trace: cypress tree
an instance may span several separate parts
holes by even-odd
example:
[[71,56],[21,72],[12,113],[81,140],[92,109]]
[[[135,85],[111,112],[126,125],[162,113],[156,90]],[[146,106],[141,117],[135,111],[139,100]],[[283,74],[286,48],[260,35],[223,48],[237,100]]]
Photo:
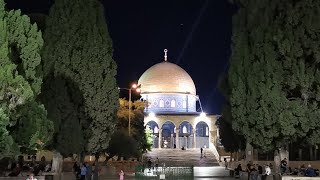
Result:
[[309,143],[314,144],[319,144],[318,138],[315,138],[314,133],[318,132],[319,126],[317,122],[319,118],[319,77],[319,28],[319,1],[310,0],[304,1],[270,0],[262,0],[258,2],[251,0],[238,0],[239,10],[233,19],[233,37],[231,64],[229,72],[229,84],[231,88],[231,111],[234,118],[233,125],[234,129],[244,135],[247,141],[256,147],[265,151],[279,150],[300,139],[308,139]]
[[[49,15],[46,19],[46,26],[44,34],[45,45],[43,52],[44,65],[43,69],[46,76],[43,97],[44,104],[49,107],[49,116],[54,122],[56,129],[54,148],[72,146],[69,153],[85,152],[94,153],[99,153],[107,149],[115,124],[115,118],[118,106],[118,91],[115,77],[117,67],[115,62],[112,58],[112,44],[104,17],[103,7],[97,0],[57,0],[50,10]],[[75,127],[77,135],[72,135],[71,127]],[[62,141],[67,135],[70,141]],[[60,84],[58,87],[54,84]]]
[[40,92],[42,81],[42,74],[40,70],[40,66],[41,60],[40,53],[43,43],[41,32],[38,29],[36,24],[31,24],[30,19],[26,16],[21,14],[20,10],[13,10],[9,11],[5,10],[5,4],[3,0],[0,0],[0,159],[4,157],[12,156],[19,152],[33,151],[43,147],[51,137],[52,127],[52,122],[48,121],[46,111],[42,105],[38,103],[37,99]]

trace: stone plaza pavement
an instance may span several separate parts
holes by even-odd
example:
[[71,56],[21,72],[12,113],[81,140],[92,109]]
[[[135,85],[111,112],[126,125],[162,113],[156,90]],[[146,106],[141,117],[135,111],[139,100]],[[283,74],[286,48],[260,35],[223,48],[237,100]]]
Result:
[[[213,154],[209,149],[205,149],[202,157],[199,149],[189,149],[185,150],[171,149],[153,149],[152,151],[147,153],[143,156],[145,160],[150,158],[154,161],[158,157],[160,162],[159,169],[165,165],[165,167],[193,167],[194,178],[192,179],[199,180],[216,180],[220,179],[227,180],[235,179],[229,176],[229,171],[222,167],[221,167]],[[118,174],[114,172],[110,172],[106,174],[101,176],[100,176],[99,180],[114,180],[119,179]],[[135,180],[142,179],[131,175],[126,175],[124,180]],[[150,170],[146,167],[144,172],[148,172]],[[158,178],[151,178],[152,179],[160,179]],[[149,178],[143,178],[144,179],[151,179]],[[156,171],[155,170],[150,171]]]

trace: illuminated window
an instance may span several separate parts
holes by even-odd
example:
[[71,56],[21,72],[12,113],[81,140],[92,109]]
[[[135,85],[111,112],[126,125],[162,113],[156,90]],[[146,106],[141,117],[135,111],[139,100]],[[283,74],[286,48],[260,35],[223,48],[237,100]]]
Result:
[[186,102],[187,101],[183,101],[183,108],[186,108],[187,107]]
[[209,128],[207,126],[205,130],[206,130],[206,134],[205,132],[206,136],[209,136]]
[[164,107],[164,100],[161,99],[159,103],[160,108],[161,107]]
[[176,104],[175,100],[172,100],[171,103],[171,107],[175,107],[176,105]]
[[183,126],[183,132],[184,134],[187,133],[187,127],[185,126]]
[[158,127],[156,125],[154,128],[154,133],[158,133],[159,131]]

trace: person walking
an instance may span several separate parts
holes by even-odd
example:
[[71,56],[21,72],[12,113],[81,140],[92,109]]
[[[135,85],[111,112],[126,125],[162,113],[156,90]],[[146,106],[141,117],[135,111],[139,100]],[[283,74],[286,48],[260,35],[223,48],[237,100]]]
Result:
[[87,171],[87,166],[86,168],[85,163],[84,163],[80,165],[82,166],[81,167],[80,170],[81,168],[80,180],[85,180],[86,179]]
[[124,171],[121,169],[119,173],[119,180],[124,180]]

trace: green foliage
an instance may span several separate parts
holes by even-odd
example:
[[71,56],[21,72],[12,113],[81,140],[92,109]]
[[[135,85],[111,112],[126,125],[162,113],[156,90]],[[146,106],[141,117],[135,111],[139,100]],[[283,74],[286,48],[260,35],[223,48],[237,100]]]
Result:
[[225,104],[223,109],[222,116],[217,120],[217,124],[219,128],[219,135],[220,141],[224,148],[227,152],[238,152],[236,151],[245,149],[246,142],[243,136],[239,135],[239,133],[232,129],[232,123],[234,120],[232,116],[230,104],[230,90],[228,82],[228,78],[226,75],[222,76],[219,82],[219,90],[223,95],[225,99]]
[[[85,0],[81,1],[73,0],[57,0],[50,10],[49,15],[46,19],[46,24],[44,33],[45,45],[43,51],[43,68],[45,75],[45,82],[43,94],[43,101],[48,111],[49,118],[53,120],[56,128],[53,148],[62,150],[65,149],[65,154],[82,152],[97,153],[104,151],[108,148],[109,142],[114,130],[118,105],[118,91],[115,77],[116,75],[116,64],[112,57],[112,43],[105,22],[103,8],[97,0]],[[76,132],[70,131],[69,127],[75,127]],[[72,145],[65,143],[69,142],[72,141]],[[63,139],[66,135],[69,139]],[[64,149],[69,145],[71,147]]]
[[19,10],[6,11],[4,5],[4,1],[0,0],[0,88],[0,154],[0,158],[11,156],[17,153],[21,150],[35,150],[44,146],[50,139],[52,132],[52,122],[47,120],[46,111],[43,106],[37,102],[37,98],[40,92],[42,81],[42,74],[40,70],[40,66],[41,60],[40,53],[43,43],[41,32],[37,28],[36,24],[30,24],[30,19],[26,16],[21,14]]
[[145,145],[146,143],[146,147],[145,151],[151,151],[151,147],[153,146],[153,139],[156,137],[153,135],[153,131],[151,129],[147,128],[145,128],[145,135],[146,141]]
[[233,38],[231,64],[229,72],[229,83],[231,90],[231,94],[230,98],[232,115],[235,120],[233,123],[233,129],[244,135],[247,141],[257,147],[265,151],[274,150],[284,146],[289,143],[294,142],[298,139],[305,138],[312,144],[319,144],[319,139],[315,138],[314,134],[318,132],[319,126],[317,122],[319,118],[319,105],[317,97],[319,93],[319,61],[319,35],[320,30],[319,11],[320,2],[313,0],[302,1],[272,0],[262,0],[258,3],[253,0],[238,0],[239,10],[233,19]]
[[119,157],[123,157],[126,159],[130,157],[135,156],[137,157],[139,154],[138,146],[137,142],[133,138],[129,136],[126,129],[120,128],[122,129],[118,129],[112,136],[109,147],[107,151],[108,155],[109,153],[109,158],[111,158],[116,155]]
[[[133,150],[132,149],[131,154],[126,154],[131,156],[138,157],[143,153],[151,149],[152,145],[152,138],[150,141],[151,135],[151,134],[146,133],[144,125],[144,113],[145,103],[141,101],[134,101],[136,102],[132,102],[131,107],[132,107],[131,114],[131,137],[128,138],[130,138],[135,142],[137,150]],[[129,101],[128,101],[124,99],[119,99],[119,102],[120,106],[117,115],[117,120],[116,129],[120,129],[116,132],[119,133],[125,133],[122,131],[128,130],[128,126],[129,108]],[[117,149],[118,146],[114,146],[114,147],[110,145],[110,147],[108,150],[109,156],[120,155],[121,155],[122,150],[121,149]],[[112,137],[114,137],[118,139],[118,137],[114,136]]]

